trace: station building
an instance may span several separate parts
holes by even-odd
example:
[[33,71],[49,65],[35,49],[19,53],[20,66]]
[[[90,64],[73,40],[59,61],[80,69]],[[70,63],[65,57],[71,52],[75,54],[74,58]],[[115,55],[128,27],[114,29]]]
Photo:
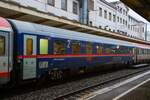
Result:
[[116,28],[118,33],[120,33],[124,35],[127,35],[128,31],[128,26],[127,28],[128,22],[128,15],[129,9],[126,5],[121,2],[114,2],[110,3],[113,4],[116,8],[117,9],[116,12],[116,24],[117,28]]
[[94,6],[89,8],[89,25],[101,28],[101,29],[105,29],[110,31],[115,32],[119,34],[126,35],[132,38],[142,39],[143,40],[145,39],[145,35],[146,25],[144,22],[138,20],[130,15],[129,14],[129,9],[126,5],[119,1],[115,2],[113,2],[109,3],[104,0],[91,0],[90,5],[91,4],[92,4],[91,2],[93,2],[93,5]]
[[[27,7],[34,10],[34,11],[38,11],[44,13],[54,16],[55,16],[72,21],[73,22],[79,23],[85,25],[98,28],[99,29],[106,30],[114,33],[124,35],[133,38],[144,40],[145,38],[145,34],[146,24],[129,15],[129,9],[126,5],[119,1],[110,3],[105,1],[106,0],[1,0],[7,2],[5,1],[11,2],[14,4],[16,4],[22,6]],[[56,26],[59,27],[59,25]],[[41,22],[40,20],[39,23]]]
[[117,10],[115,6],[103,0],[90,0],[89,4],[92,4],[93,5],[90,5],[89,10],[89,25],[92,26],[93,26],[103,29],[115,32],[117,28],[116,23],[116,10]]
[[24,6],[27,7],[32,8],[30,9],[35,9],[42,12],[49,13],[51,15],[62,17],[70,20],[74,20],[79,21],[79,1],[77,0],[11,0],[15,3],[19,3],[19,4]]
[[147,24],[141,21],[140,21],[129,15],[128,16],[128,35],[134,38],[145,40],[146,40],[146,35],[145,37],[146,33],[146,30]]

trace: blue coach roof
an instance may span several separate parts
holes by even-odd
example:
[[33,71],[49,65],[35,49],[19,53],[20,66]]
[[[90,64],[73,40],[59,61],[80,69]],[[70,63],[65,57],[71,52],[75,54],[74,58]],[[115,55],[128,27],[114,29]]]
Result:
[[136,46],[133,43],[125,41],[113,39],[108,38],[100,36],[88,34],[79,32],[71,31],[63,29],[52,27],[42,25],[26,22],[14,20],[9,20],[14,26],[17,29],[18,33],[28,33],[37,34],[41,34],[53,37],[62,38],[76,40],[87,41],[92,42],[103,43],[112,44],[119,45],[132,46]]

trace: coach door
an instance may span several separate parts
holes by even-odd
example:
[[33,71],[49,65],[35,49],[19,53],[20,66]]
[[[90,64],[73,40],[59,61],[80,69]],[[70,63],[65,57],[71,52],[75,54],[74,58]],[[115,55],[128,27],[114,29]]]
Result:
[[36,78],[36,57],[37,51],[36,53],[37,47],[37,36],[31,35],[24,35],[24,54],[25,56],[23,60],[23,80],[27,79],[31,79]]
[[137,63],[137,48],[133,48],[134,59],[134,63]]

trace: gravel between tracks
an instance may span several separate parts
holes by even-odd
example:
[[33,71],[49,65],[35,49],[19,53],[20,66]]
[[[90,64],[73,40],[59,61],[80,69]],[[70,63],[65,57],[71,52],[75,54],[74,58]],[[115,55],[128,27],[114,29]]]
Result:
[[109,73],[96,76],[82,79],[66,83],[58,85],[47,87],[49,88],[44,88],[39,90],[35,90],[27,93],[23,93],[18,95],[12,96],[8,96],[7,98],[7,95],[2,99],[7,100],[51,100],[59,96],[67,93],[71,91],[75,91],[77,89],[83,88],[89,86],[90,86],[96,83],[105,82],[103,81],[108,80],[112,78],[116,78],[121,76],[124,75],[131,73],[133,73],[140,70],[145,70],[145,69],[149,70],[150,68],[148,67],[144,68],[136,69],[127,69],[114,72]]

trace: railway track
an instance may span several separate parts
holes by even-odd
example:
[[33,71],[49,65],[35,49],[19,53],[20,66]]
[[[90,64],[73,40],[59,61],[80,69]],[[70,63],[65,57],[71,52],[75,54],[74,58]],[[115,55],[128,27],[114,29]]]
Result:
[[[79,98],[89,94],[92,93],[92,92],[105,87],[108,85],[110,86],[111,83],[111,85],[113,84],[126,79],[144,72],[148,70],[150,70],[150,67],[143,67],[145,68],[133,69],[125,69],[114,72],[104,74],[96,75],[98,76],[87,77],[83,79],[76,80],[69,82],[64,83],[62,84],[51,86],[45,88],[37,89],[31,89],[31,91],[25,92],[23,92],[28,90],[21,89],[21,91],[19,88],[19,94],[14,94],[16,95],[12,94],[17,91],[16,90],[8,91],[5,93],[0,93],[0,95],[6,94],[2,98],[2,100],[4,99],[5,100],[75,100]],[[29,87],[32,88],[36,88],[34,87]],[[28,89],[27,87],[24,89]],[[1,95],[0,98],[1,100]],[[23,93],[20,93],[21,92]]]
[[[78,89],[74,91],[69,92],[63,95],[57,96],[59,97],[54,98],[54,100],[77,100],[75,99],[79,100],[82,100],[88,96],[89,93],[90,95],[90,93],[95,91],[101,88],[102,85],[111,83],[112,82],[127,78],[128,77],[130,77],[136,75],[145,71],[146,71],[146,69],[142,69],[144,70],[141,70],[131,73],[124,75],[114,78],[113,78],[109,80],[104,81],[96,84],[94,84],[90,86]],[[79,98],[83,97],[82,98],[82,99]]]

